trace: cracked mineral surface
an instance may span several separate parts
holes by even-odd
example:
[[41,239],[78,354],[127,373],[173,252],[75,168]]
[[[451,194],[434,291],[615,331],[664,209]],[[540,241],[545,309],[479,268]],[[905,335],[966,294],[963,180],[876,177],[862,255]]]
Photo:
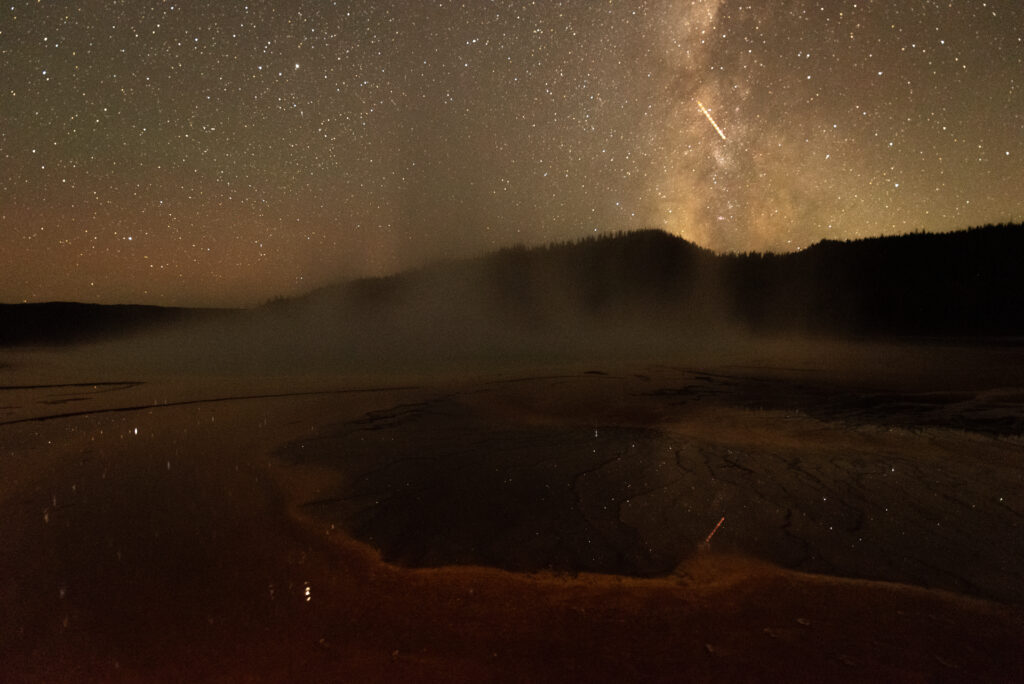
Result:
[[[999,393],[870,391],[787,380],[681,371],[655,380],[634,375],[584,374],[494,383],[469,391],[453,390],[416,403],[402,403],[331,427],[325,435],[295,443],[281,452],[285,459],[337,469],[338,485],[304,507],[381,550],[385,559],[408,566],[487,565],[518,571],[595,572],[643,576],[666,575],[699,551],[707,534],[723,515],[726,522],[712,541],[716,549],[747,554],[794,570],[905,583],[1017,603],[1024,598],[1017,559],[1024,556],[1024,514],[1019,485],[1024,479],[1018,398]],[[551,397],[548,407],[511,412],[509,405],[528,396]]]

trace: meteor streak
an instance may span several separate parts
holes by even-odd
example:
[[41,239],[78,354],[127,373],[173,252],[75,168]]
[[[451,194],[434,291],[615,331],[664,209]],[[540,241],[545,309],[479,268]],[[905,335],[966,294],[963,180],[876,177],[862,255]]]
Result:
[[723,140],[727,139],[721,128],[717,124],[712,117],[710,113],[704,105],[697,99],[697,103],[701,111],[717,132]]
[[722,525],[724,522],[725,518],[723,515],[714,528],[707,536],[705,540],[705,544],[709,545],[712,538]]

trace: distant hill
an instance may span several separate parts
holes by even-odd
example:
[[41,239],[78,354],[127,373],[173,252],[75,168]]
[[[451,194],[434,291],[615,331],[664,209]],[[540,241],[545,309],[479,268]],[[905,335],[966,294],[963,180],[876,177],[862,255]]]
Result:
[[116,337],[164,326],[169,326],[209,319],[223,314],[225,310],[180,308],[138,305],[104,305],[69,302],[46,302],[48,303],[0,304],[0,346],[41,345],[62,345],[90,341],[102,338]]
[[510,248],[473,260],[446,263],[390,277],[363,280],[321,289],[291,303],[331,303],[338,312],[355,320],[378,319],[406,305],[438,322],[486,316],[525,329],[556,328],[586,320],[627,325],[641,321],[648,325],[684,330],[730,323],[758,333],[791,331],[842,335],[997,336],[1024,335],[1024,225],[997,225],[944,234],[915,234],[840,242],[826,240],[798,253],[718,255],[662,231],[648,230],[533,248]]
[[660,343],[669,349],[678,338],[789,332],[839,336],[1024,337],[1024,225],[990,226],[946,234],[915,234],[844,242],[824,241],[796,254],[716,254],[661,231],[647,230],[533,248],[511,247],[479,258],[441,263],[387,277],[355,280],[323,288],[301,297],[280,299],[249,311],[179,309],[145,306],[103,306],[67,303],[0,305],[0,345],[63,344],[160,328],[186,328],[185,324],[202,324],[222,348],[237,346],[243,354],[270,347],[277,354],[350,358],[429,355],[582,353],[606,343],[622,350]]
[[437,263],[422,269],[382,278],[366,279],[320,289],[295,301],[334,302],[350,314],[378,316],[392,306],[417,305],[432,308],[438,316],[460,318],[484,313],[531,327],[558,325],[566,315],[589,317],[646,315],[658,311],[678,311],[687,307],[701,308],[700,295],[709,268],[719,259],[713,253],[662,231],[648,230],[531,248],[512,247],[474,259]]
[[867,335],[996,336],[1024,334],[1024,225],[989,226],[944,234],[913,234],[843,242],[823,241],[800,253],[778,256],[751,255],[724,257],[724,283],[732,296],[735,314],[758,329],[801,328],[818,332]]

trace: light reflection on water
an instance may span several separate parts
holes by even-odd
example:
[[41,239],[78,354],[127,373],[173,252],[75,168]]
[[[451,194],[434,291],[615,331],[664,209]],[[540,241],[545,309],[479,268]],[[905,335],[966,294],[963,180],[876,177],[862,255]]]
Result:
[[[606,572],[644,576],[668,574],[710,540],[717,550],[746,554],[800,570],[939,587],[1003,600],[1024,598],[1018,583],[1008,581],[1006,549],[1021,548],[1022,540],[990,522],[994,501],[976,475],[951,476],[948,463],[932,449],[902,454],[898,434],[892,446],[851,445],[846,428],[836,427],[837,446],[822,446],[820,432],[807,445],[748,442],[741,444],[694,439],[658,429],[602,425],[586,427],[473,423],[448,406],[390,421],[386,413],[340,427],[333,435],[291,444],[282,458],[338,470],[341,484],[306,503],[307,510],[381,550],[385,560],[411,566],[482,564],[520,571]],[[948,511],[951,500],[967,511],[954,519]],[[906,495],[920,490],[923,482],[934,492],[927,496]],[[958,553],[949,553],[950,534],[955,537]],[[709,539],[709,533],[723,517],[727,520]]]

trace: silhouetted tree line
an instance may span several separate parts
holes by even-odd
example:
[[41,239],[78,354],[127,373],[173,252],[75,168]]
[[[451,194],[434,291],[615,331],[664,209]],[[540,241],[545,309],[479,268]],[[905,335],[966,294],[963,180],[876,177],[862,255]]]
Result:
[[718,255],[660,231],[650,230],[592,238],[534,249],[509,248],[475,263],[493,306],[527,321],[542,319],[545,311],[559,312],[558,301],[592,316],[661,318],[664,325],[700,325],[724,317],[762,332],[792,331],[855,335],[1024,335],[1024,227],[1018,224],[1003,224],[944,234],[921,233],[841,242],[826,240],[798,253]]
[[810,331],[861,334],[946,335],[1018,335],[1024,333],[1024,272],[1019,265],[1024,254],[1024,227],[1018,224],[1002,224],[943,234],[919,233],[842,242],[826,240],[798,253],[783,255],[751,255],[722,257],[723,284],[730,292],[736,313],[757,328],[802,328]]
[[[287,316],[305,310],[302,326],[328,319],[371,346],[388,337],[415,339],[417,335],[458,338],[464,346],[490,341],[507,330],[545,335],[574,332],[591,325],[623,331],[638,323],[671,333],[708,330],[724,323],[740,325],[755,332],[800,332],[841,335],[1024,336],[1024,225],[1002,224],[943,234],[913,234],[841,242],[826,240],[796,254],[718,254],[656,229],[592,237],[534,248],[516,246],[474,259],[441,263],[388,277],[363,279],[324,288],[296,300],[278,299],[247,315]],[[0,345],[73,341],[165,324],[227,315],[224,311],[55,303],[32,305],[0,305]]]
[[642,319],[679,330],[727,319],[761,332],[791,331],[851,335],[1024,335],[1024,228],[1018,224],[1002,224],[943,234],[920,233],[841,242],[826,240],[798,253],[719,255],[661,231],[651,230],[596,236],[534,248],[515,246],[477,259],[450,263],[399,276],[355,282],[345,292],[361,311],[378,310],[398,301],[411,289],[433,290],[446,281],[466,283],[478,293],[476,305],[489,314],[500,313],[516,325],[537,328],[560,324],[570,312],[608,321]]
[[26,304],[0,304],[0,346],[33,345],[60,345],[91,341],[100,338],[124,335],[164,325],[168,326],[222,316],[227,311],[214,309],[196,309],[139,305],[105,305],[70,302],[47,302]]

